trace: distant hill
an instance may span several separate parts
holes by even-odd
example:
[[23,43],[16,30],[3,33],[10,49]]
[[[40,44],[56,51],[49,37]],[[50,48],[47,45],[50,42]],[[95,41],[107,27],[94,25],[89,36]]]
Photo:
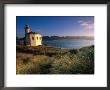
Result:
[[52,40],[65,39],[84,39],[93,40],[95,38],[91,36],[43,36],[43,40]]

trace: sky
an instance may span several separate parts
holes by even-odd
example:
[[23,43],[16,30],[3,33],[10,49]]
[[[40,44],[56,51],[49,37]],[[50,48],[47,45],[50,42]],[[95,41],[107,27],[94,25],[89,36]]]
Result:
[[17,37],[24,37],[25,33],[25,32],[24,28],[26,24],[28,24],[33,32],[38,32],[42,34],[44,36],[94,36],[94,16],[16,16],[16,31]]

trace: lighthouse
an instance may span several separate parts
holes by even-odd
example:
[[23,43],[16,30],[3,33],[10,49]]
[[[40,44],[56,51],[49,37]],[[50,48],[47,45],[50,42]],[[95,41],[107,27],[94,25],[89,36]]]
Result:
[[30,29],[29,25],[25,25],[24,30],[25,28],[25,41],[24,41],[26,46],[37,46],[42,45],[42,35],[40,33],[36,32],[32,32]]

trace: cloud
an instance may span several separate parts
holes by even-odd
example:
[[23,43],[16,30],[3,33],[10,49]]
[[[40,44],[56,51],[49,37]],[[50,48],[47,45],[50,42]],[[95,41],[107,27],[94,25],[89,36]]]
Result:
[[83,30],[94,30],[94,22],[88,21],[79,20],[78,23],[81,24],[79,25],[85,29]]

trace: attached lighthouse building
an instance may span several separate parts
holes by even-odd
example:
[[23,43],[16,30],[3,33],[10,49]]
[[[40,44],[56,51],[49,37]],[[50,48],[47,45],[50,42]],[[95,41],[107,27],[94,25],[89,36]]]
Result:
[[31,31],[29,25],[25,25],[25,29],[24,27],[25,31],[25,41],[24,42],[26,46],[37,46],[42,45],[42,35],[40,33],[34,32]]

